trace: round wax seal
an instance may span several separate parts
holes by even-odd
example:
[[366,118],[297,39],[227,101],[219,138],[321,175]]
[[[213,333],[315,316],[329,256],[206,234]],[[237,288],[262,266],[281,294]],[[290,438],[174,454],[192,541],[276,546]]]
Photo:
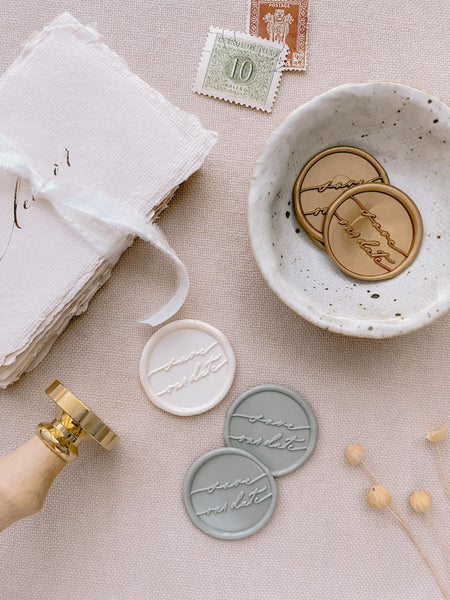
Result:
[[199,528],[213,537],[225,539],[237,539],[249,536],[264,526],[272,515],[276,505],[277,495],[276,485],[272,475],[266,466],[248,452],[232,448],[221,448],[210,452],[201,457],[192,465],[185,478],[183,489],[183,499],[187,510],[192,520]]
[[296,181],[294,189],[294,202],[297,218],[311,237],[323,242],[323,229],[325,217],[330,206],[341,194],[357,185],[372,182],[381,182],[389,184],[389,179],[386,172],[377,160],[367,152],[357,148],[342,146],[327,149],[314,156],[303,168]]
[[344,193],[330,206],[324,225],[324,236],[326,248],[331,258],[342,271],[356,278],[366,280],[382,280],[391,278],[399,274],[411,264],[419,252],[423,233],[422,219],[414,202],[402,191],[392,186],[377,183],[361,185]]
[[249,390],[237,399],[228,412],[225,425],[225,437],[227,445],[250,452],[266,465],[274,476],[284,475],[294,470],[304,463],[313,451],[316,443],[318,427],[312,408],[304,398],[290,389],[277,385],[262,385]]
[[224,398],[232,383],[235,370],[235,359],[233,351],[226,337],[220,331],[204,322],[193,320],[179,320],[163,326],[150,338],[143,350],[140,365],[140,376],[142,384],[151,401],[161,408],[174,414],[185,416],[202,413],[212,408]]

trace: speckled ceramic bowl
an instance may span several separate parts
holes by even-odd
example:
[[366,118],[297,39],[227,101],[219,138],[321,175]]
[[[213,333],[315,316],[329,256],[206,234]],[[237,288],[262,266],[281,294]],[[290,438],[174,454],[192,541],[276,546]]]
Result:
[[[448,310],[450,300],[450,107],[426,92],[399,83],[389,82],[369,82],[336,87],[295,110],[272,135],[256,165],[250,189],[248,212],[249,235],[258,266],[273,291],[294,311],[320,327],[351,336],[383,338],[404,334],[422,327]],[[337,268],[326,253],[314,245],[296,219],[292,201],[292,192],[298,173],[310,158],[323,149],[339,145],[358,147],[371,153],[385,168],[393,185],[405,191],[414,201],[421,212],[424,228],[423,242],[417,258],[408,269],[393,279],[371,283],[350,278]]]

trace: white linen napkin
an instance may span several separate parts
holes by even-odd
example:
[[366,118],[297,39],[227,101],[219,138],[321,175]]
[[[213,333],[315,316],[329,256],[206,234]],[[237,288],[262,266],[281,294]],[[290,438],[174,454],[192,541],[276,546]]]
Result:
[[185,269],[161,231],[151,221],[167,204],[177,187],[200,167],[216,140],[216,134],[205,130],[196,117],[177,109],[130,71],[123,61],[101,42],[98,32],[91,26],[83,26],[66,12],[28,42],[21,55],[0,79],[0,385],[6,387],[43,358],[72,316],[85,310],[91,297],[109,276],[114,264],[136,235],[148,240],[170,256],[177,266],[178,289],[168,304],[143,322],[158,324],[171,316],[180,308],[187,294],[188,280]]

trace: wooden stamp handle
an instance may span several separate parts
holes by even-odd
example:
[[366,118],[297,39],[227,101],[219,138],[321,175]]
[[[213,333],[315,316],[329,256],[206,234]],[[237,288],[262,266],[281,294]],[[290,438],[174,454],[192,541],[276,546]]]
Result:
[[54,479],[66,464],[66,461],[59,457],[42,442],[38,437],[34,436],[20,448],[8,455],[0,459],[0,532],[16,521],[37,512],[42,508],[48,491]]
[[57,417],[50,423],[41,423],[37,426],[36,435],[20,448],[11,454],[0,459],[0,532],[16,521],[39,511],[42,507],[52,482],[68,461],[76,460],[78,453],[78,445],[81,439],[91,438],[108,450],[118,442],[118,436],[82,402],[57,380],[47,388],[46,392],[58,406]]

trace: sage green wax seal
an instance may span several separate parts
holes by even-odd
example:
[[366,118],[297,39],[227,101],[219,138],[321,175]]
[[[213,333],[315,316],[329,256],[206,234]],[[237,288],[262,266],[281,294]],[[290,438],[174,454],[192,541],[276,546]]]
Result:
[[251,453],[270,469],[274,476],[284,475],[296,469],[306,461],[313,451],[316,443],[318,427],[314,413],[308,402],[297,392],[279,385],[262,385],[249,390],[239,397],[230,408],[225,422],[225,438],[228,446],[245,450]]
[[193,521],[202,531],[214,537],[224,539],[237,539],[249,536],[263,527],[271,517],[276,506],[277,492],[275,481],[269,469],[251,454],[243,450],[228,447],[214,450],[200,457],[191,467],[185,477],[183,489],[183,499],[188,513]]

